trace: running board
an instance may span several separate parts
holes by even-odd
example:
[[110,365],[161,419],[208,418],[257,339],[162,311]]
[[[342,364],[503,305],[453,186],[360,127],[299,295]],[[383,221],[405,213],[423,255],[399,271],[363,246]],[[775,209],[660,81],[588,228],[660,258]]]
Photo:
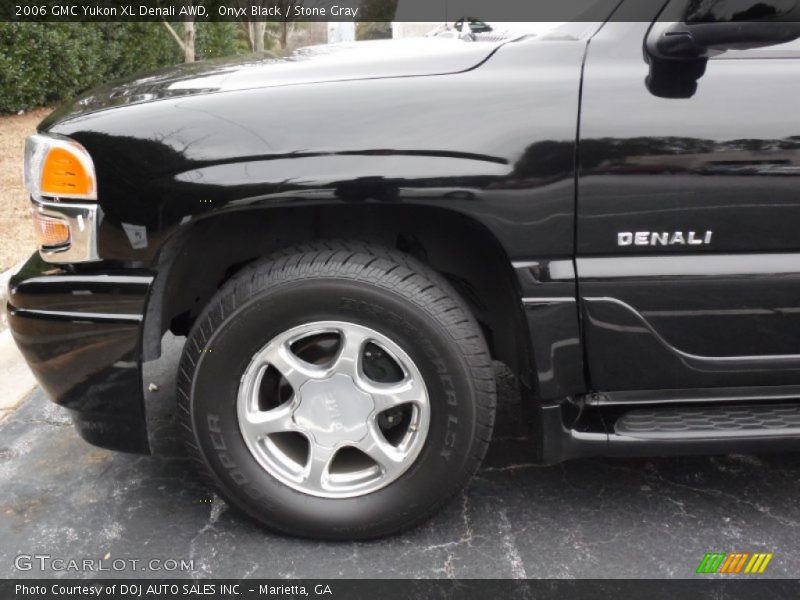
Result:
[[586,403],[591,406],[602,407],[626,407],[630,409],[654,405],[664,406],[669,405],[704,405],[719,404],[723,405],[740,404],[759,404],[765,402],[787,403],[800,402],[800,386],[794,385],[779,386],[743,387],[654,390],[637,390],[593,393],[586,397]]
[[643,440],[683,440],[714,439],[775,438],[800,436],[800,405],[794,404],[781,405],[709,407],[699,408],[637,409],[623,414],[614,424],[614,435]]
[[[561,406],[553,405],[542,407],[541,416],[542,434],[541,459],[544,464],[553,464],[567,459],[596,456],[640,457],[703,454],[759,453],[800,450],[800,404],[783,404],[671,407],[638,408],[618,413],[609,421],[607,417],[598,419],[597,408],[587,410],[577,425],[565,426]],[[606,426],[601,430],[596,424],[605,420]]]

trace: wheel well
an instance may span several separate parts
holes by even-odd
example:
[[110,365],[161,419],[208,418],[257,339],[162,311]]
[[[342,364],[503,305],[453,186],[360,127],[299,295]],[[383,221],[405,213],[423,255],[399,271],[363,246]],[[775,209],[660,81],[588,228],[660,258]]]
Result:
[[497,240],[483,225],[460,213],[435,207],[391,206],[381,205],[284,208],[226,213],[200,220],[169,240],[159,255],[157,276],[152,289],[145,320],[144,355],[146,361],[160,356],[160,339],[168,329],[177,335],[186,335],[203,308],[224,282],[248,263],[286,246],[314,239],[352,239],[381,244],[411,254],[448,278],[470,304],[486,335],[493,358],[506,363],[519,376],[526,380],[530,362],[520,297],[510,260]]

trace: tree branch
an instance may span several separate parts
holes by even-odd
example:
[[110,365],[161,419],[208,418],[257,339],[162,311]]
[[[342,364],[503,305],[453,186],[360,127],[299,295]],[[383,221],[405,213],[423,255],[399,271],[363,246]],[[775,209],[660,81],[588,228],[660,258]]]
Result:
[[185,52],[185,45],[181,38],[170,24],[164,19],[163,23],[179,45],[181,49]]

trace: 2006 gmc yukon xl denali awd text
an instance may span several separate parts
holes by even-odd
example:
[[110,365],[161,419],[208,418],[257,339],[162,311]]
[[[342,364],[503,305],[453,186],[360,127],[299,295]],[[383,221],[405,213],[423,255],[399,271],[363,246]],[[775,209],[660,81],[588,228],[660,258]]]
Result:
[[601,22],[566,23],[549,34],[490,42],[441,39],[371,42],[302,50],[292,59],[190,64],[94,90],[45,119],[26,146],[26,177],[42,246],[9,284],[10,325],[16,341],[46,392],[71,412],[80,435],[96,445],[132,452],[151,452],[152,416],[164,395],[143,394],[142,362],[159,357],[165,331],[188,336],[178,372],[177,413],[191,452],[229,502],[271,528],[298,535],[332,539],[378,537],[413,525],[430,516],[467,482],[487,450],[496,409],[492,359],[506,363],[520,380],[538,458],[545,464],[577,457],[772,451],[800,447],[800,115],[800,44],[795,23],[768,19],[730,24],[723,15],[673,15],[657,1],[646,21],[623,18],[625,9],[642,2],[615,2]]

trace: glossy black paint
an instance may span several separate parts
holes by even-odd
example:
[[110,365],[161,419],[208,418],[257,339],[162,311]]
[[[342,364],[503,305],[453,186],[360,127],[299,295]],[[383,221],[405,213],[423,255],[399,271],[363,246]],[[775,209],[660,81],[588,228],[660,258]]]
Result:
[[53,401],[69,409],[79,433],[88,441],[99,446],[130,452],[148,452],[148,447],[142,401],[140,334],[144,305],[152,278],[133,269],[79,274],[70,268],[60,268],[44,262],[36,253],[11,279],[9,285],[9,325],[16,343],[34,374]]
[[[560,36],[493,44],[438,41],[418,51],[402,45],[363,44],[356,47],[310,51],[288,60],[186,66],[97,90],[46,118],[40,129],[78,139],[95,159],[101,209],[100,264],[56,268],[33,259],[12,282],[12,329],[33,368],[55,399],[82,416],[83,434],[97,443],[147,450],[141,391],[142,335],[157,345],[164,328],[159,315],[171,292],[167,273],[185,238],[222,216],[245,215],[253,228],[281,209],[317,207],[351,213],[365,208],[391,219],[397,207],[436,207],[444,216],[465,218],[490,234],[503,253],[519,314],[509,315],[530,347],[530,361],[517,373],[532,391],[540,454],[545,462],[593,454],[653,454],[720,451],[730,447],[718,441],[634,440],[614,432],[614,421],[632,406],[785,402],[800,383],[800,238],[795,234],[800,218],[800,125],[794,108],[800,87],[798,47],[764,47],[716,56],[691,73],[695,86],[666,85],[643,53],[650,23],[619,18],[604,25],[569,25]],[[714,231],[709,244],[618,247],[618,232]],[[626,0],[620,10],[653,20],[663,2],[654,2],[645,17],[642,3]],[[793,447],[797,440],[750,440],[747,448]],[[210,236],[208,253],[226,253]],[[441,218],[441,238],[448,236],[447,219]]]
[[[570,257],[574,246],[574,165],[580,70],[588,37],[598,26],[579,24],[557,39],[526,39],[504,44],[471,44],[439,40],[407,50],[405,44],[358,44],[357,48],[305,53],[290,60],[185,66],[95,91],[44,120],[40,130],[69,136],[83,144],[94,158],[102,215],[99,251],[105,262],[90,267],[96,277],[116,266],[154,276],[164,243],[207,217],[241,211],[269,215],[268,209],[296,206],[435,206],[462,214],[493,233],[509,263],[516,259]],[[141,360],[135,326],[118,324],[111,332],[103,314],[79,323],[69,317],[56,337],[72,340],[53,356],[41,336],[28,336],[21,342],[30,361],[41,363],[78,352],[79,340],[110,335],[125,348],[124,356],[91,354],[89,371],[37,369],[58,402],[79,410],[82,397],[115,395],[108,412],[117,413],[115,402],[128,397],[129,410],[141,415],[141,381],[134,381]],[[527,322],[519,302],[520,320],[536,329],[545,324],[556,339],[541,339],[537,353],[543,360],[540,394],[557,397],[582,391],[582,376],[562,350],[549,356],[564,338],[569,358],[580,359],[575,307],[526,310]],[[18,311],[12,326],[24,328],[21,311],[32,303],[50,309],[76,307],[55,283],[49,298],[35,296],[32,290],[44,289],[40,272],[33,281],[24,281],[9,301]],[[103,284],[94,308],[101,313],[147,314],[136,297],[125,297],[123,287]],[[574,280],[558,285],[574,298]],[[169,294],[168,286],[154,286],[159,294]],[[553,315],[567,320],[562,326],[553,322]],[[541,286],[532,295],[553,291]],[[96,410],[89,399],[85,409]],[[161,296],[148,301],[157,306]],[[94,312],[88,305],[79,312]]]
[[554,399],[578,396],[586,391],[583,355],[576,297],[574,262],[570,259],[521,261],[514,264],[521,289],[533,352],[538,395],[539,399]]
[[[188,75],[182,70],[91,95],[42,124],[43,129],[79,140],[96,158],[98,193],[104,216],[100,234],[102,255],[108,259],[152,264],[162,244],[186,222],[221,212],[316,204],[397,203],[440,206],[471,216],[492,231],[511,257],[570,255],[573,248],[573,175],[580,67],[587,39],[545,41],[532,38],[478,51],[469,44],[451,42],[455,73],[412,75],[420,69],[417,53],[407,70],[376,71],[373,45],[326,58],[327,82],[315,71],[305,80],[286,79],[284,62],[208,68],[208,72]],[[146,242],[133,246],[124,228],[145,228]],[[373,76],[349,63],[359,58],[373,65]],[[255,87],[270,76],[275,80],[266,87]],[[349,73],[337,81],[339,68]],[[241,90],[236,81],[248,82]]]
[[[648,33],[648,23],[610,23],[593,38],[584,73],[581,118],[580,169],[578,192],[577,267],[585,319],[585,340],[592,387],[598,390],[638,390],[728,386],[762,386],[796,384],[800,379],[800,237],[796,236],[800,215],[800,119],[792,108],[800,90],[800,60],[775,58],[777,49],[760,48],[710,59],[692,97],[665,98],[654,95],[646,84],[650,66],[642,57],[642,45]],[[713,231],[712,243],[705,245],[617,246],[617,233],[636,232]]]

